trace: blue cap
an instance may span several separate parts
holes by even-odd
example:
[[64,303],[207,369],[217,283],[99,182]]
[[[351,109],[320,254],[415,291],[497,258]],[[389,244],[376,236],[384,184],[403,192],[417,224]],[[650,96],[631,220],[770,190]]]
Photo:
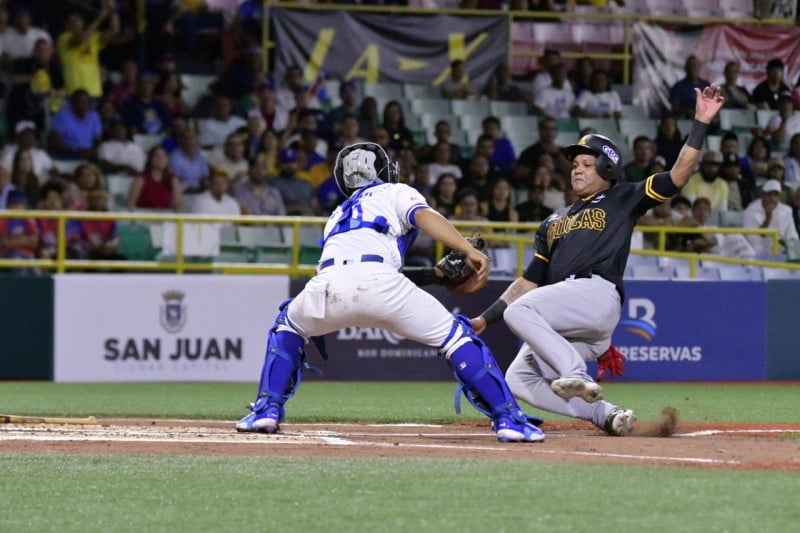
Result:
[[6,204],[22,203],[27,204],[28,199],[26,194],[23,190],[19,189],[14,189],[8,192],[6,200]]
[[280,151],[278,159],[280,163],[291,162],[297,162],[297,154],[295,149],[287,148]]
[[274,82],[270,81],[265,81],[261,83],[259,87],[262,89],[268,89],[274,91],[276,88]]
[[357,90],[357,88],[355,82],[351,81],[341,82],[339,90],[340,94],[342,94],[346,88],[347,89]]

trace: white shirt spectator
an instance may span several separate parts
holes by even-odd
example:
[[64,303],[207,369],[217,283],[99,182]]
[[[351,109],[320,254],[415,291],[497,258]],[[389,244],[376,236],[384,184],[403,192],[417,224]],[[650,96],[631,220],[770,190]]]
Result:
[[[783,138],[783,141],[780,146],[781,150],[786,151],[789,149],[790,140],[793,135],[800,132],[800,112],[794,112],[787,120],[785,134]],[[767,127],[768,130],[773,132],[781,127],[782,121],[781,116],[776,114],[769,120]]]
[[3,33],[0,39],[3,52],[13,60],[28,58],[32,58],[35,42],[41,39],[46,41],[52,44],[52,39],[48,32],[38,27],[29,27],[25,33],[21,33],[13,26],[9,26]]
[[206,191],[198,195],[193,203],[192,212],[199,214],[224,215],[238,215],[242,213],[238,202],[227,193],[223,194],[220,200],[217,200],[210,191]]
[[575,102],[575,97],[573,91],[566,82],[561,89],[550,86],[544,88],[537,92],[534,102],[536,106],[544,110],[545,115],[555,118],[569,118],[571,110]]
[[591,91],[583,91],[576,101],[576,105],[585,111],[599,117],[611,117],[613,113],[622,111],[622,105],[619,95],[614,91],[609,90],[601,93],[594,93]]
[[543,205],[555,211],[556,211],[566,206],[566,202],[565,197],[563,192],[557,189],[553,188],[547,188],[544,193]]
[[138,172],[142,172],[144,170],[146,155],[139,145],[131,141],[122,142],[115,140],[110,140],[100,144],[98,151],[98,159],[102,161],[107,161],[119,165],[126,165],[131,167]]
[[447,173],[453,174],[458,181],[463,176],[460,167],[454,164],[446,164],[444,165],[433,162],[429,166],[429,179],[428,186],[434,187],[440,175]]
[[[33,165],[33,173],[42,180],[46,181],[52,171],[54,164],[47,152],[39,148],[31,148],[31,153]],[[18,147],[14,144],[5,145],[0,163],[7,171],[11,172],[14,158]]]
[[[781,240],[785,241],[798,239],[798,233],[793,221],[792,210],[787,204],[779,203],[773,212],[769,226],[769,228],[777,229]],[[766,218],[766,214],[763,207],[761,199],[757,199],[750,203],[744,212],[744,222],[743,226],[746,228],[759,228]],[[771,254],[772,250],[772,238],[767,236],[755,235],[747,235],[747,239],[756,254]]]
[[222,121],[211,118],[198,121],[198,138],[201,146],[205,147],[222,145],[230,134],[239,129],[247,126],[246,120],[232,114],[227,121]]
[[237,162],[230,160],[225,154],[223,146],[218,146],[212,150],[205,152],[206,159],[211,167],[215,169],[222,170],[228,178],[236,178],[247,174],[249,169],[248,161],[244,158]]
[[533,88],[533,92],[534,98],[544,89],[552,86],[552,78],[549,72],[545,70],[546,71],[539,72],[534,78],[532,84]]

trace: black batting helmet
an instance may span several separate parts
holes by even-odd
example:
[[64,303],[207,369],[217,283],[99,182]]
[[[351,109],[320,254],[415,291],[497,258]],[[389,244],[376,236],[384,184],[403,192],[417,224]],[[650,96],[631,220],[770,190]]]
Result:
[[356,190],[374,182],[396,183],[398,179],[397,163],[392,162],[384,149],[378,144],[370,142],[363,142],[347,146],[340,151],[337,157],[334,169],[334,177],[338,187],[343,194],[348,197]]
[[604,136],[596,134],[589,134],[583,136],[577,143],[564,148],[563,151],[568,160],[572,161],[578,154],[588,154],[596,156],[596,166],[598,174],[604,179],[609,180],[616,180],[621,172],[622,166],[621,155],[619,150],[615,144],[608,138]]

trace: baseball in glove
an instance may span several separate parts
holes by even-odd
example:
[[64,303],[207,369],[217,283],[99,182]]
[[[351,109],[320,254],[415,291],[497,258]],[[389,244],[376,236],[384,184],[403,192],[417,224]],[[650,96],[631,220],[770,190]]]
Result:
[[[466,260],[465,254],[459,250],[451,250],[436,263],[435,267],[439,269],[444,275],[444,284],[448,289],[457,294],[472,294],[478,291],[484,287],[486,283],[486,278],[480,279],[476,273]],[[488,256],[485,239],[480,234],[467,237],[467,241],[482,253]]]

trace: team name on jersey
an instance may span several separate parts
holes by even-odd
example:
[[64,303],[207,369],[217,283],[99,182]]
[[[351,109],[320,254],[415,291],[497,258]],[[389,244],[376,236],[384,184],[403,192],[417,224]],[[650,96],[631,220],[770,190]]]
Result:
[[575,214],[554,220],[549,226],[547,230],[547,239],[548,247],[552,247],[553,242],[557,239],[575,230],[582,229],[586,229],[601,232],[606,228],[606,212],[601,208],[589,208]]

